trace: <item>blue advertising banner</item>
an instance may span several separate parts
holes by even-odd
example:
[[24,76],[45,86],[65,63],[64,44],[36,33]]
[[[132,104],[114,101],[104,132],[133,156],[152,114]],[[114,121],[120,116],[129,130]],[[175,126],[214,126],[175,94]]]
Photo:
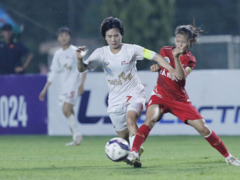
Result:
[[[187,79],[186,89],[192,103],[204,118],[209,128],[215,131],[219,135],[240,135],[240,84],[237,80],[240,76],[240,70],[194,70]],[[82,135],[117,135],[110,120],[107,110],[107,100],[108,90],[104,73],[100,72],[89,72],[84,87],[84,93],[80,98],[75,107],[76,116],[78,119],[81,126]],[[56,79],[49,89],[48,100],[49,105],[48,108],[49,113],[48,130],[49,135],[71,135],[66,119],[63,115],[61,108],[57,106],[60,83],[56,81],[60,78],[54,78]],[[183,123],[175,116],[167,112],[157,124],[154,127],[151,132],[151,135],[198,135],[198,132],[193,128]],[[151,95],[153,88],[156,84],[158,73],[154,73],[147,71],[139,71],[138,74],[145,88],[146,94],[146,101],[148,101]],[[138,126],[140,127],[146,119],[145,107],[138,121]]]
[[46,81],[46,76],[38,75],[9,75],[5,76],[0,76],[0,135],[7,134],[47,134],[47,98],[44,102],[40,102],[38,99],[39,94],[44,85]]

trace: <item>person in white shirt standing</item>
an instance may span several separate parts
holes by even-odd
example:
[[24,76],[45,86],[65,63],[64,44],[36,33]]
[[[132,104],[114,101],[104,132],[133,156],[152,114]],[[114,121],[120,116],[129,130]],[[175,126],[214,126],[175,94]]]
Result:
[[[138,45],[128,44],[122,43],[124,32],[123,24],[119,18],[109,17],[104,19],[100,28],[102,36],[104,37],[108,45],[97,49],[83,62],[83,56],[86,54],[87,50],[84,46],[79,47],[77,51],[78,65],[78,71],[83,72],[89,69],[95,68],[96,64],[101,65],[105,73],[109,93],[108,104],[108,112],[113,125],[119,137],[123,138],[129,141],[131,147],[138,128],[137,121],[142,112],[143,108],[145,105],[145,91],[140,79],[137,74],[137,70],[136,66],[137,60],[143,60],[144,58],[157,61],[159,65],[160,65],[172,72],[172,67],[158,54],[152,51]],[[170,75],[174,77],[174,73]]]
[[55,52],[51,65],[50,70],[47,81],[39,96],[39,100],[43,101],[46,93],[54,78],[59,72],[60,76],[60,84],[59,101],[59,105],[62,106],[62,110],[64,115],[67,119],[72,135],[72,142],[66,144],[66,146],[79,145],[82,140],[82,136],[79,123],[75,115],[74,110],[74,106],[78,98],[78,96],[83,94],[84,90],[84,84],[86,77],[86,71],[80,74],[77,68],[77,60],[76,53],[77,47],[71,44],[71,30],[67,27],[60,27],[57,32],[57,39],[61,46],[61,48]]

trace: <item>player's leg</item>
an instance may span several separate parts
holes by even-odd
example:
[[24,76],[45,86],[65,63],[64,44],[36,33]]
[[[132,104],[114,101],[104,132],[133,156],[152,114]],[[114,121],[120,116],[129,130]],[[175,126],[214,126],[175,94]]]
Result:
[[127,158],[128,161],[126,162],[129,164],[134,165],[134,167],[141,167],[141,164],[138,152],[141,146],[144,142],[148,136],[155,123],[160,120],[163,114],[163,113],[159,105],[154,104],[150,106],[149,106],[146,113],[146,119],[143,125],[138,129],[134,140],[132,149],[128,157]]
[[[127,126],[129,131],[129,143],[131,148],[132,148],[134,139],[135,139],[135,135],[138,129],[137,122],[140,116],[145,105],[145,95],[144,86],[140,85],[139,85],[135,87],[129,95],[125,97],[126,117]],[[142,151],[140,152],[143,152],[143,148],[141,149]]]
[[[129,133],[129,139],[130,149],[132,149],[134,140],[136,135],[136,133],[138,129],[137,122],[141,113],[142,113],[143,105],[142,103],[138,103],[134,105],[135,109],[133,108],[128,108],[132,110],[127,111],[126,122],[127,120],[127,125]],[[144,150],[145,149],[141,146],[138,151],[139,153],[139,157],[143,154]],[[137,107],[139,108],[136,108]]]
[[[141,112],[139,114],[135,111],[133,110],[131,110],[127,112],[126,119],[128,129],[129,133],[129,140],[130,148],[132,148],[134,139],[135,137],[135,135],[138,129],[137,122],[137,121],[139,117],[139,115]],[[142,104],[141,105],[142,107]]]
[[[144,87],[142,86],[140,86],[135,89],[135,90],[131,95],[126,97],[126,101],[124,105],[125,105],[126,109],[126,119],[127,125],[129,132],[129,140],[130,148],[132,148],[134,139],[135,139],[135,135],[138,129],[137,122],[142,112],[143,108],[145,104],[145,96]],[[139,150],[139,155],[141,156],[144,151],[144,149],[142,146]]]
[[[130,99],[130,103],[127,106],[127,112],[126,119],[127,125],[129,132],[129,140],[130,148],[132,148],[136,133],[138,129],[137,122],[142,112],[145,102],[145,96],[141,96],[138,98],[133,97]],[[141,156],[143,154],[144,150],[145,149],[141,146],[139,149],[139,156]]]
[[138,151],[140,147],[146,139],[148,136],[151,130],[157,122],[161,119],[162,115],[163,114],[161,109],[159,105],[158,104],[154,104],[150,106],[149,106],[146,113],[146,119],[144,123],[138,130],[136,134],[136,136],[133,145],[132,151],[138,152]]
[[220,138],[216,135],[214,131],[210,130],[207,126],[204,119],[200,119],[196,120],[188,120],[187,123],[196,129],[209,143],[209,144],[225,157],[225,161],[229,164],[236,166],[240,166],[240,161],[236,158],[231,155],[228,151],[226,147]]
[[109,107],[108,111],[109,115],[110,118],[113,126],[115,130],[119,137],[120,137],[128,141],[129,133],[127,126],[126,119],[126,112],[122,111],[113,111],[113,108]]
[[188,120],[187,123],[195,128],[199,133],[200,134],[209,142],[209,144],[222,154],[225,158],[229,156],[229,153],[226,147],[222,141],[215,133],[215,132],[210,130],[207,126],[204,120],[205,119],[200,119],[196,120]]
[[65,144],[68,146],[75,145],[80,145],[80,144],[82,140],[82,135],[80,125],[76,117],[75,116],[73,108],[73,104],[67,103],[69,102],[64,102],[63,107],[62,106],[63,113],[65,116],[68,122],[69,127],[72,133],[72,135],[73,141],[69,143]]
[[119,137],[120,137],[128,141],[129,133],[128,129],[126,129],[128,128],[124,129],[120,131],[116,131]]
[[195,120],[187,120],[186,123],[190,125],[196,129],[199,133],[200,135],[204,136],[204,137],[209,135],[211,131],[209,129],[206,124],[204,119],[199,119]]
[[174,101],[172,102],[166,102],[168,103],[168,107],[170,107],[171,112],[176,116],[182,121],[190,125],[196,129],[209,143],[209,144],[222,154],[226,159],[225,160],[229,163],[233,165],[237,163],[240,165],[240,163],[236,158],[231,156],[228,151],[224,144],[221,140],[215,133],[215,132],[209,129],[206,124],[205,121],[201,115],[197,110],[192,104],[187,102]]

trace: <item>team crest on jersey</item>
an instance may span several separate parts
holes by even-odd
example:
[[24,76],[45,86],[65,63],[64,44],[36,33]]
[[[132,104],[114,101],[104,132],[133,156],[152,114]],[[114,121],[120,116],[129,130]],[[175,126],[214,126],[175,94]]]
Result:
[[167,62],[170,63],[170,61],[169,57],[164,57]]
[[106,75],[113,75],[112,72],[112,70],[107,66],[111,63],[107,62],[104,62],[103,67],[104,65],[104,71]]
[[105,67],[104,70],[106,75],[113,75],[111,69],[109,67]]

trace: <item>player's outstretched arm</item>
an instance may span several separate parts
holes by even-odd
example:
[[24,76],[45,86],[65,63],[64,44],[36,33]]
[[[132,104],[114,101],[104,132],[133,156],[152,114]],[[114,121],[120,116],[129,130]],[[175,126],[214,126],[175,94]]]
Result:
[[163,67],[168,70],[172,78],[172,79],[177,80],[178,80],[178,77],[175,70],[162,56],[158,54],[155,54],[154,58],[153,56],[153,60],[157,62],[158,64],[159,65]]
[[87,70],[87,66],[84,64],[83,59],[83,58],[86,54],[88,50],[84,47],[86,46],[81,46],[77,49],[76,53],[77,59],[78,64],[77,62],[77,67],[79,71],[79,72],[83,72]]

